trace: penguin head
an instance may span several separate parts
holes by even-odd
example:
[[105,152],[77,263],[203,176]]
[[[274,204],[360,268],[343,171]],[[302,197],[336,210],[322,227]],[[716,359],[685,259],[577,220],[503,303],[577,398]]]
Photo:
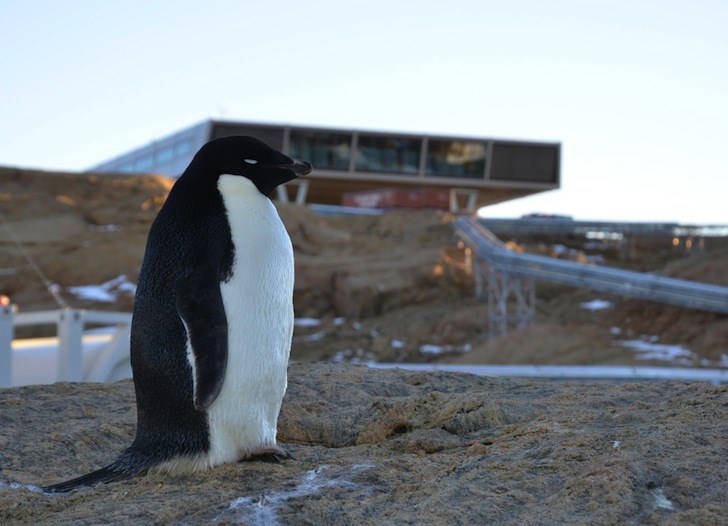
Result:
[[200,170],[206,172],[205,176],[227,174],[243,176],[252,181],[260,192],[267,196],[278,186],[297,177],[305,175],[311,172],[312,168],[309,163],[295,160],[272,148],[263,142],[253,137],[247,136],[230,136],[212,140],[203,146],[195,156],[191,165],[197,168],[196,172]]

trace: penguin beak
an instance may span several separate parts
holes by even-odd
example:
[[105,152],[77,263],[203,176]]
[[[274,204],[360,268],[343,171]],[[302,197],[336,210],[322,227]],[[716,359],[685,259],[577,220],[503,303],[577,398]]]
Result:
[[309,174],[312,170],[312,166],[307,162],[296,160],[294,159],[292,164],[282,165],[280,166],[289,169],[295,173],[297,177],[303,176]]

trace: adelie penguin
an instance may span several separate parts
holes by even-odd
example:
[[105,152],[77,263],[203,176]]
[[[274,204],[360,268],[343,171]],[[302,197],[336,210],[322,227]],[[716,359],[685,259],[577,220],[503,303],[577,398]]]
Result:
[[291,241],[269,197],[277,186],[310,172],[311,164],[294,160],[252,137],[236,136],[212,140],[201,148],[171,190],[151,228],[137,286],[131,330],[131,360],[137,405],[137,428],[134,442],[106,467],[76,479],[43,488],[47,492],[65,492],[80,487],[121,480],[149,472],[178,473],[199,471],[227,462],[253,458],[270,459],[287,458],[291,456],[276,443],[277,421],[287,383],[287,371],[293,327],[294,256]]

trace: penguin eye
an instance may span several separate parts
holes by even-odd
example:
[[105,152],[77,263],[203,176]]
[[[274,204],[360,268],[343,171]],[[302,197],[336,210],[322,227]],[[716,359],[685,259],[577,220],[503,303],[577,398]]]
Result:
[[244,159],[245,162],[252,165],[257,164],[258,161],[254,159]]

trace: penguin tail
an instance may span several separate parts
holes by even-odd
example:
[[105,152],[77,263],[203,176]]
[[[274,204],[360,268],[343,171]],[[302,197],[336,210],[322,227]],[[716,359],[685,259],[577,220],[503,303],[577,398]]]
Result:
[[129,473],[116,469],[114,464],[105,467],[85,475],[57,484],[44,487],[41,488],[44,493],[66,493],[82,487],[92,487],[98,484],[105,483],[115,482],[132,478],[137,473]]

